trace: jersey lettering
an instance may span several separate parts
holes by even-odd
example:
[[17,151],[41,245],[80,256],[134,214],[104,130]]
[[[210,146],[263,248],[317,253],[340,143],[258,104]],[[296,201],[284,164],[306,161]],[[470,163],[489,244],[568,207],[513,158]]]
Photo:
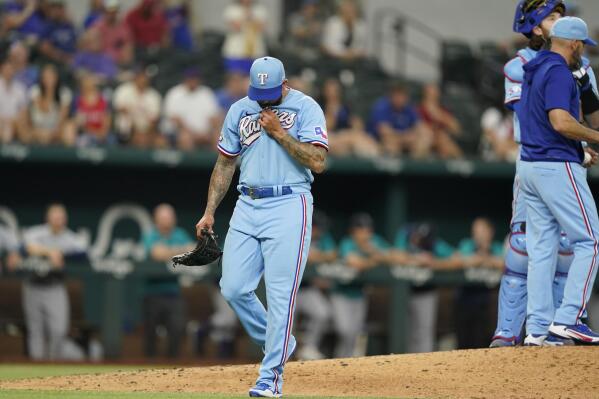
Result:
[[[239,123],[239,131],[240,141],[243,146],[249,146],[260,137],[262,127],[259,122],[255,117],[255,115],[249,115],[242,118]],[[289,130],[294,126],[297,115],[297,113],[275,109],[273,112],[278,116],[282,129]]]
[[249,115],[242,118],[239,123],[239,131],[240,141],[243,146],[249,146],[256,140],[260,137],[262,127],[259,122],[258,119],[254,119],[255,116]]

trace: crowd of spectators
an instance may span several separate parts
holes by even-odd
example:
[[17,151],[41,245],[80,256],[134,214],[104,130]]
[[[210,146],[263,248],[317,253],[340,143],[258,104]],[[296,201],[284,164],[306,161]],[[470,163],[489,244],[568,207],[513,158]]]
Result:
[[[127,10],[118,0],[87,0],[88,11],[80,26],[74,22],[64,0],[7,0],[1,5],[0,40],[4,45],[0,75],[0,94],[9,99],[0,106],[0,143],[18,141],[26,144],[79,146],[116,145],[144,148],[174,148],[186,151],[202,148],[212,150],[224,116],[231,104],[246,95],[248,71],[252,61],[278,47],[308,63],[330,58],[359,69],[362,62],[368,62],[369,29],[363,17],[360,0],[301,0],[282,25],[281,44],[267,34],[268,22],[274,15],[260,0],[230,0],[223,5],[221,59],[208,61],[199,54],[193,68],[181,68],[176,75],[183,84],[169,90],[156,90],[156,67],[137,56],[162,50],[192,52],[201,49],[201,32],[193,32],[192,11],[199,6],[190,1],[140,0]],[[486,111],[481,110],[480,130],[453,114],[459,104],[446,104],[440,85],[425,82],[420,89],[389,80],[387,93],[381,91],[378,99],[365,107],[359,94],[352,102],[347,94],[354,81],[340,78],[338,72],[308,82],[297,76],[290,77],[290,86],[318,98],[326,114],[332,155],[373,158],[377,156],[454,159],[475,155],[467,143],[476,128],[479,132],[477,153],[485,160],[514,160],[517,155],[510,113],[498,102],[501,90]],[[220,88],[202,83],[201,70],[213,62],[218,62],[226,82]],[[526,44],[519,35],[515,40],[498,44],[497,49],[508,58]],[[194,109],[191,117],[184,111],[173,117],[172,103],[183,109]],[[588,56],[597,61],[598,54],[590,47]],[[461,126],[471,126],[464,132]]]
[[[74,22],[64,0],[7,0],[1,7],[0,40],[5,44],[0,75],[0,94],[9,99],[0,106],[0,143],[19,142],[34,145],[97,146],[131,146],[141,148],[174,148],[185,151],[201,148],[213,151],[223,117],[232,102],[246,95],[248,68],[254,59],[267,54],[274,45],[307,62],[315,62],[324,57],[357,67],[368,60],[369,29],[363,17],[360,0],[302,0],[283,24],[282,42],[278,43],[267,34],[268,21],[274,17],[261,0],[230,0],[223,6],[221,60],[207,60],[199,56],[192,70],[179,69],[178,76],[182,84],[169,90],[157,90],[153,65],[141,62],[137,54],[166,50],[193,52],[200,48],[191,20],[195,5],[192,1],[140,0],[130,9],[124,9],[119,0],[87,0],[88,11],[80,26]],[[372,103],[369,111],[351,104],[344,92],[353,84],[332,74],[307,83],[298,77],[290,78],[290,86],[300,90],[316,85],[308,94],[318,97],[327,117],[328,130],[332,133],[330,147],[333,155],[372,158],[377,156],[454,159],[475,155],[467,145],[462,126],[470,125],[452,113],[459,104],[445,104],[439,84],[425,83],[418,92],[401,83],[389,82],[390,90]],[[514,160],[517,150],[513,142],[511,115],[500,104],[488,108],[481,117],[478,155],[487,160]],[[225,83],[221,88],[203,84],[201,72],[209,62],[221,62]],[[510,42],[499,46],[507,56],[526,43]],[[589,57],[599,56],[589,48]],[[182,111],[173,113],[173,104]]]
[[[140,62],[135,54],[160,50],[197,51],[198,44],[191,22],[192,3],[188,1],[139,0],[133,8],[125,10],[118,0],[90,0],[88,13],[81,26],[75,26],[64,0],[11,0],[3,3],[0,37],[6,45],[0,73],[0,94],[7,99],[0,107],[0,139],[2,143],[19,142],[32,145],[97,146],[123,146],[190,151],[197,149],[214,150],[223,118],[232,103],[245,96],[248,84],[247,74],[252,60],[267,53],[270,43],[265,32],[270,10],[258,0],[231,0],[223,9],[222,71],[224,83],[220,89],[203,83],[202,71],[206,61],[198,56],[198,62],[176,72],[181,83],[167,90],[157,90],[155,65]],[[440,88],[437,84],[425,84],[419,93],[400,82],[389,82],[390,89],[372,104],[369,111],[361,104],[359,114],[344,93],[351,84],[334,75],[316,81],[306,81],[298,76],[290,76],[289,85],[316,97],[325,111],[332,155],[371,158],[379,156],[425,158],[458,159],[465,155],[460,145],[462,133],[461,124],[443,103]],[[332,8],[323,0],[303,0],[298,10],[289,15],[284,47],[304,60],[314,60],[326,56],[356,66],[367,57],[368,31],[357,0],[341,0]],[[497,159],[507,159],[511,148],[500,139],[507,134],[492,115],[483,122],[485,153]]]

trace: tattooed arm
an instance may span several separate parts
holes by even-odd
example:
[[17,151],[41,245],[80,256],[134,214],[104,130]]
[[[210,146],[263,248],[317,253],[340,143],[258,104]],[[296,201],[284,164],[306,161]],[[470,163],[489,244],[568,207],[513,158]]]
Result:
[[261,114],[260,123],[269,135],[277,141],[287,152],[290,156],[303,165],[316,173],[321,173],[324,171],[327,151],[323,148],[309,143],[303,143],[295,139],[286,132],[281,126],[278,118],[271,110],[264,110]]
[[286,132],[285,134],[280,136],[274,137],[277,141],[288,153],[292,157],[297,161],[311,170],[316,173],[321,173],[325,170],[326,151],[323,147],[319,147],[309,143],[302,143],[295,139]]
[[212,230],[214,223],[214,214],[218,206],[224,197],[230,186],[236,167],[236,159],[219,154],[211,176],[208,193],[207,205],[203,216],[196,225],[196,233],[199,238],[203,229]]

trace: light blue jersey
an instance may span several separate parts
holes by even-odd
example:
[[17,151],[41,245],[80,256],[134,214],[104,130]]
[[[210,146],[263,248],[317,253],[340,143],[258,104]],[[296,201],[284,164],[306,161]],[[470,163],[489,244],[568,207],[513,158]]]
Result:
[[[226,156],[241,156],[241,165],[240,186],[253,187],[264,187],[284,185],[295,186],[305,191],[309,190],[313,177],[311,171],[296,161],[272,138],[264,131],[259,123],[259,117],[262,110],[258,103],[246,97],[233,104],[227,114],[217,148]],[[299,91],[291,88],[281,104],[272,109],[278,116],[282,126],[292,137],[300,141],[315,144],[328,149],[328,139],[326,131],[326,121],[322,110],[315,100]]]
[[[284,366],[297,344],[292,332],[295,305],[298,291],[308,256],[310,244],[313,203],[310,188],[313,178],[311,171],[291,157],[284,148],[261,127],[259,120],[262,109],[257,101],[245,97],[232,105],[226,116],[218,146],[219,151],[227,157],[241,157],[241,170],[238,189],[241,194],[235,208],[225,242],[220,285],[223,296],[235,311],[250,337],[263,348],[264,354],[255,390],[269,390],[273,397],[279,397],[282,389]],[[286,132],[300,142],[328,148],[325,117],[319,105],[310,97],[297,90],[289,89],[281,104],[272,108]],[[281,62],[269,56],[254,62],[254,94],[259,97],[261,84],[270,82],[271,87],[265,88],[266,94],[281,93],[284,74]],[[268,306],[267,310],[254,293],[262,277],[264,277]],[[269,195],[255,196],[250,193],[255,191]]]

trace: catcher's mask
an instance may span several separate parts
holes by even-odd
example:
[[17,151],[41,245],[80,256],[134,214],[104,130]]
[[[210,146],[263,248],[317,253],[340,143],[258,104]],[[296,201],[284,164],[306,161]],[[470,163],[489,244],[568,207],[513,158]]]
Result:
[[563,0],[521,0],[518,4],[516,9],[513,28],[514,32],[523,34],[530,39],[533,29],[541,24],[544,19],[548,17],[552,12],[558,11],[563,17],[566,13],[566,7]]

